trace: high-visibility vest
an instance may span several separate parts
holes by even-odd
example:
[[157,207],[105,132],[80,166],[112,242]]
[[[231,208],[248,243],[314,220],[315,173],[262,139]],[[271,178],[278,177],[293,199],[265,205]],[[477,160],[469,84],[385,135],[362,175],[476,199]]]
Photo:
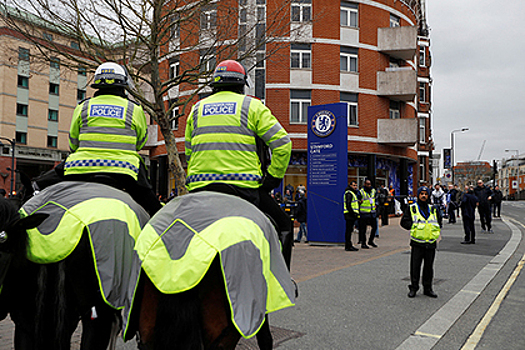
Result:
[[142,268],[159,291],[166,294],[179,293],[195,287],[205,275],[214,259],[219,257],[225,280],[225,287],[232,312],[232,321],[239,332],[245,337],[253,336],[261,327],[266,313],[293,306],[295,298],[290,276],[282,255],[278,238],[273,226],[266,216],[253,205],[235,196],[214,192],[203,191],[178,197],[166,204],[149,222],[139,236],[135,248],[142,262]]
[[346,200],[348,195],[352,196],[351,204],[351,208],[354,213],[358,215],[359,213],[359,201],[357,196],[353,191],[349,190],[348,189],[345,193],[343,200],[344,206],[344,214],[350,213],[347,207],[347,202]]
[[224,90],[198,102],[194,105],[188,118],[185,133],[185,152],[188,163],[186,185],[190,191],[194,189],[218,182],[231,184],[245,188],[258,188],[263,175],[260,162],[257,153],[256,136],[260,137],[269,147],[272,153],[271,164],[267,170],[270,175],[277,178],[283,178],[289,163],[292,145],[288,135],[268,108],[257,99]]
[[429,216],[426,220],[423,215],[422,216],[417,203],[416,203],[411,205],[410,204],[410,209],[413,223],[411,229],[411,239],[416,242],[423,243],[434,243],[439,237],[440,233],[440,229],[439,224],[437,218],[436,210],[433,206],[429,206]]
[[359,207],[359,208],[360,213],[375,213],[376,209],[375,199],[376,195],[376,190],[372,189],[370,194],[363,189],[360,190],[360,191],[362,198],[362,202]]
[[67,157],[64,168],[66,175],[93,173],[111,173],[126,174],[137,180],[141,159],[137,151],[143,148],[147,139],[147,130],[146,119],[142,107],[122,97],[113,95],[100,95],[81,102],[74,111],[70,129],[69,142],[72,153]]
[[135,240],[149,219],[147,212],[131,198],[129,194],[104,184],[70,181],[64,181],[48,187],[25,203],[20,210],[21,217],[37,213],[50,214],[38,227],[28,230],[28,246],[27,257],[30,261],[41,264],[55,263],[68,257],[77,246],[83,234],[88,235],[93,252],[92,257],[100,287],[101,296],[106,303],[116,309],[121,309],[130,304],[130,290],[134,292],[140,273],[140,262],[134,250]]

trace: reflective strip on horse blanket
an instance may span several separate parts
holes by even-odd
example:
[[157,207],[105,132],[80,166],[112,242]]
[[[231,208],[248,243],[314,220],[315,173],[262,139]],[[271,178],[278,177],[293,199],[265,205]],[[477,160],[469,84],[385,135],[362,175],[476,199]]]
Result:
[[46,213],[51,215],[36,228],[28,230],[29,240],[28,259],[39,264],[55,263],[65,259],[75,249],[81,238],[84,230],[88,233],[93,254],[93,258],[102,296],[106,303],[116,309],[121,309],[129,306],[136,287],[140,270],[140,261],[134,249],[135,240],[149,219],[148,213],[126,193],[106,185],[95,183],[65,181],[48,187],[25,203],[20,210],[22,217],[36,213]]
[[294,305],[295,298],[290,275],[281,253],[280,244],[275,229],[266,216],[250,203],[237,197],[213,192],[199,192],[175,198],[159,211],[148,223],[137,240],[136,249],[142,262],[142,268],[159,291],[166,294],[180,293],[196,286],[203,278],[216,256],[219,255],[226,290],[232,312],[232,321],[242,336],[248,338],[256,334],[264,322],[265,314]]

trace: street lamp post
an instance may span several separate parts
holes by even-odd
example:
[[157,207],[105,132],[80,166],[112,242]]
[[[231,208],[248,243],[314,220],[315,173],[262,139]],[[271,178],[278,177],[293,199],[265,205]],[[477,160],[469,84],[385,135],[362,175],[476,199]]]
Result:
[[[0,137],[1,141],[2,140],[8,141],[11,146],[12,155],[11,156],[11,167],[7,169],[11,172],[10,186],[10,189],[9,198],[13,198],[14,186],[15,165],[15,149],[16,139],[9,139],[5,137]],[[2,145],[2,143],[0,140],[0,145]]]
[[[517,170],[517,200],[521,199],[520,198],[520,173],[519,150],[515,149],[506,149],[505,152],[516,152]],[[509,180],[509,184],[510,186],[510,182]],[[509,193],[510,195],[510,191],[509,189]]]
[[469,129],[468,127],[464,127],[462,128],[451,131],[451,169],[452,179],[452,183],[455,184],[454,171],[455,159],[454,140],[454,133],[468,131]]

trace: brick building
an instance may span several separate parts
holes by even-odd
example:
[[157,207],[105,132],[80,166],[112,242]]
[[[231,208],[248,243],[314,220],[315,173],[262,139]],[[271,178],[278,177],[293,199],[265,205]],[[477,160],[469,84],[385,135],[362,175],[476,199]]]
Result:
[[[397,195],[414,193],[419,185],[430,185],[432,168],[429,162],[434,148],[431,132],[431,62],[429,33],[426,21],[424,0],[292,0],[283,8],[284,0],[244,0],[240,1],[220,1],[201,10],[199,35],[193,33],[193,45],[200,40],[200,52],[183,50],[188,37],[184,38],[185,29],[183,23],[166,49],[173,50],[173,56],[160,64],[169,67],[170,75],[179,74],[187,61],[202,61],[209,69],[222,59],[220,54],[210,58],[211,49],[206,44],[206,38],[222,31],[221,11],[228,11],[229,36],[242,35],[249,18],[245,12],[256,14],[255,42],[268,34],[268,25],[275,20],[275,9],[279,9],[280,18],[288,16],[287,27],[282,30],[282,37],[258,48],[251,59],[244,60],[245,65],[253,68],[249,74],[255,83],[248,92],[264,101],[290,135],[293,143],[293,155],[283,184],[307,185],[307,106],[340,102],[348,104],[348,178],[362,184],[365,177],[371,178],[377,187],[381,184],[393,185]],[[149,144],[153,178],[158,180],[160,194],[173,186],[166,172],[166,152],[156,126],[152,126]],[[179,152],[183,159],[185,116],[171,126],[177,138]],[[182,98],[196,87],[182,85],[167,94],[167,103]],[[198,97],[204,97],[208,93],[205,88]]]

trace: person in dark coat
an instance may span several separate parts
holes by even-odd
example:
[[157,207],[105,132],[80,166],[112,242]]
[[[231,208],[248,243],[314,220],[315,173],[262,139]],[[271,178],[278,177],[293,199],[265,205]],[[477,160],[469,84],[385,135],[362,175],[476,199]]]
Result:
[[450,183],[448,193],[446,194],[447,198],[447,209],[448,213],[449,223],[452,224],[456,223],[456,208],[458,192],[456,188],[451,184]]
[[359,217],[359,204],[361,197],[356,181],[352,181],[345,190],[345,193],[343,198],[344,202],[344,206],[343,211],[346,224],[345,231],[345,251],[358,251],[359,249],[354,247],[351,241],[351,236],[355,226],[358,221]]
[[[437,244],[437,239],[439,236],[442,225],[442,217],[439,210],[436,207],[429,204],[429,196],[430,190],[425,186],[421,186],[417,192],[417,202],[406,207],[400,222],[401,227],[411,231],[411,239],[410,244],[411,248],[410,269],[411,284],[409,286],[408,298],[414,298],[418,289],[421,272],[421,266],[424,261],[422,279],[424,295],[437,299],[437,294],[433,291],[432,286],[434,270],[433,269]],[[417,219],[416,223],[413,218]]]
[[305,194],[303,190],[298,190],[298,198],[296,202],[295,218],[300,224],[299,231],[295,242],[299,243],[303,235],[305,238],[305,243],[308,243],[306,223],[307,219],[307,204]]
[[494,217],[500,217],[501,208],[501,204],[503,196],[502,192],[501,191],[497,185],[496,185],[494,189],[492,198],[493,204],[493,213]]
[[476,195],[475,197],[473,189],[469,186],[465,186],[465,192],[462,198],[460,206],[461,207],[463,224],[465,235],[464,241],[461,242],[461,244],[475,244],[475,227],[474,223],[475,219],[475,210],[478,205],[478,201]]
[[491,223],[491,219],[490,202],[492,198],[492,192],[489,188],[485,186],[481,179],[477,181],[477,185],[474,189],[474,193],[478,200],[478,210],[480,217],[482,231],[488,231],[489,233],[493,233]]

